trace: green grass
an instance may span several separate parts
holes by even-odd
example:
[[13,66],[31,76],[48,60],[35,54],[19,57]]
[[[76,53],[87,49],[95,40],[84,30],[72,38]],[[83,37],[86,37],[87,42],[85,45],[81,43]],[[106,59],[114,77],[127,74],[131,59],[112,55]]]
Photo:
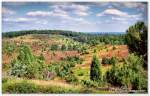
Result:
[[10,79],[6,78],[8,79],[4,78],[6,79],[3,78],[2,93],[78,93],[81,91],[78,89],[69,88],[65,87],[61,87],[48,85],[46,86],[34,84],[34,83],[27,80],[21,79],[18,80],[14,78],[8,78]]
[[74,68],[73,71],[75,75],[76,76],[77,76],[79,80],[89,80],[89,77],[90,73],[89,68]]
[[2,85],[3,83],[2,88],[2,92],[3,94],[8,93],[14,94],[15,93],[25,93],[23,94],[28,93],[28,94],[31,93],[46,93],[53,94],[72,93],[72,94],[75,93],[102,93],[100,94],[104,93],[102,94],[106,93],[104,94],[108,93],[106,94],[110,93],[114,93],[112,92],[103,90],[99,90],[95,88],[91,88],[85,87],[78,88],[62,87],[58,86],[46,85],[47,86],[42,85],[38,85],[33,82],[30,82],[32,81],[26,79],[16,78],[15,77],[11,78],[10,77],[8,78],[3,78],[2,81],[3,82]]

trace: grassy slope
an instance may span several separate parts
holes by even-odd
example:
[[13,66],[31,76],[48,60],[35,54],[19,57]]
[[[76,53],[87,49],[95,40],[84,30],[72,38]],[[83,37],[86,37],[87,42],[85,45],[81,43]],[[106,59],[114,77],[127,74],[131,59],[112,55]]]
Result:
[[[4,42],[8,41],[8,42],[12,41],[19,45],[22,41],[23,42],[31,46],[34,54],[37,55],[39,55],[41,52],[47,54],[46,53],[50,51],[48,51],[48,47],[45,45],[58,44],[75,44],[82,45],[81,43],[73,40],[73,39],[65,37],[66,36],[56,35],[49,35],[51,36],[45,35],[28,35],[24,36],[21,36],[10,39],[5,39],[3,40],[3,44],[5,44]],[[112,50],[112,46],[110,45],[97,45],[99,46],[91,47],[89,49],[89,54],[82,55],[77,53],[71,53],[70,51],[70,54],[77,54],[82,58],[84,59],[83,64],[78,64],[73,70],[74,73],[80,80],[85,79],[89,79],[89,75],[90,65],[91,63],[94,50],[95,48],[97,51],[97,55],[99,55],[99,57],[111,56],[110,52],[111,53],[116,56],[120,57],[120,56],[124,57],[126,56],[128,51],[126,46],[124,45],[118,45],[115,50]],[[75,86],[71,84],[69,84],[59,78],[54,78],[56,79],[48,81],[40,80],[29,80],[27,81],[33,82],[38,85],[38,84],[42,85],[41,84],[45,86],[46,85],[51,85],[64,87],[63,86],[70,88],[79,88],[79,86]],[[109,66],[102,66],[102,73],[105,74],[105,72],[111,68],[111,65],[107,65]],[[3,64],[12,57],[7,55],[6,57],[4,58],[3,59]],[[64,54],[66,55],[66,53],[65,52],[61,53],[62,52],[56,52],[57,56]],[[34,43],[37,44],[35,48],[33,45]],[[42,51],[43,48],[46,48],[46,51]],[[124,51],[125,52],[127,53],[124,55],[122,55]],[[4,52],[3,56],[5,56],[6,55]],[[44,56],[48,56],[51,54],[49,53],[50,54],[46,55]],[[6,63],[10,63],[10,61]],[[119,50],[120,54],[118,52]],[[82,76],[79,75],[83,74],[82,75]],[[87,46],[86,44],[85,46]],[[14,52],[13,54],[15,54]],[[51,59],[53,59],[52,57]]]

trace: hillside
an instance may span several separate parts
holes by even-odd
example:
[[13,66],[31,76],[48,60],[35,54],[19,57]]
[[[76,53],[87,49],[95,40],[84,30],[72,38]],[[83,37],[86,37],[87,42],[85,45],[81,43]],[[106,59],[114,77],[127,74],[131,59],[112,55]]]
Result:
[[[3,65],[3,73],[2,75],[4,79],[3,90],[5,93],[8,89],[6,88],[12,85],[10,84],[21,84],[21,86],[26,82],[25,86],[29,84],[27,83],[32,83],[36,85],[34,86],[40,86],[40,88],[45,86],[49,86],[45,88],[54,87],[60,87],[60,89],[54,91],[57,91],[53,93],[61,92],[59,93],[65,93],[64,91],[59,91],[62,90],[71,90],[76,93],[86,93],[84,92],[93,93],[117,93],[121,91],[126,93],[126,91],[122,89],[118,89],[121,87],[119,86],[115,86],[110,84],[105,81],[103,81],[100,85],[96,83],[94,85],[94,83],[90,81],[90,69],[92,61],[93,55],[96,54],[102,63],[101,70],[103,78],[112,68],[113,66],[111,63],[113,58],[115,57],[117,61],[117,65],[120,69],[121,68],[123,67],[125,63],[124,59],[128,58],[129,54],[129,51],[127,45],[121,44],[108,44],[104,42],[99,42],[95,45],[94,43],[82,42],[78,40],[76,40],[69,36],[57,34],[26,34],[28,35],[17,36],[10,38],[8,38],[4,37],[2,41],[3,47],[2,51]],[[44,66],[49,69],[46,71],[40,69],[43,75],[37,75],[33,73],[26,76],[26,72],[23,76],[23,71],[17,69],[21,67],[17,67],[16,65],[17,70],[11,68],[15,65],[11,65],[15,62],[29,62],[29,61],[34,63],[34,60],[38,60],[36,61],[42,63],[37,63],[40,65],[35,65],[33,64],[32,66],[33,70],[35,66]],[[19,76],[19,79],[18,77],[14,77],[11,73],[13,70],[13,74]],[[27,47],[26,46],[30,47],[28,52],[27,50],[29,49],[22,49]],[[48,89],[50,90],[46,92],[52,92],[52,90]],[[24,60],[22,60],[21,59],[23,55]],[[9,89],[12,90],[16,90],[17,92],[17,89]],[[26,52],[22,53],[24,51],[22,50],[26,50]],[[22,61],[13,61],[15,60],[20,60]],[[15,81],[13,83],[9,82],[11,81]],[[66,91],[67,94],[70,91]],[[115,40],[119,40],[117,39],[112,39]],[[30,55],[25,55],[25,54],[29,54]],[[49,90],[47,89],[42,89],[45,90]],[[31,52],[30,54],[30,50],[31,48]],[[107,59],[107,61],[105,60],[103,59]],[[35,72],[39,72],[37,71],[35,70]],[[47,72],[49,73],[44,73]]]

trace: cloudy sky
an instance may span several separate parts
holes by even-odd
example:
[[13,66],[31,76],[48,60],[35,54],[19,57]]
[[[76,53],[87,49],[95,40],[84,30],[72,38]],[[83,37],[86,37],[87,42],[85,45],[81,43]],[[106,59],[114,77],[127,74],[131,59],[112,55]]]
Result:
[[68,30],[84,32],[125,32],[128,27],[138,21],[143,21],[147,24],[147,5],[146,3],[136,2],[133,3],[129,2],[103,2],[95,3],[97,2],[89,3],[85,3],[87,2],[81,3],[77,3],[71,2],[67,3],[41,2],[19,2],[3,2],[2,5],[2,30],[3,32],[19,30],[41,29],[55,29]]

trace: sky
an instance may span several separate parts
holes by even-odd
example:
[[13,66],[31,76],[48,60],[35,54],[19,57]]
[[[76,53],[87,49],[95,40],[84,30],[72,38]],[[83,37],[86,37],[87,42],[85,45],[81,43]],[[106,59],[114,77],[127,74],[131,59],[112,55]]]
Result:
[[2,5],[2,31],[5,32],[11,31],[26,30],[40,30],[47,29],[56,30],[54,29],[61,30],[68,30],[80,32],[125,32],[128,28],[130,26],[134,24],[139,21],[144,21],[147,25],[148,19],[147,21],[148,16],[147,11],[147,3],[141,2],[3,2]]

